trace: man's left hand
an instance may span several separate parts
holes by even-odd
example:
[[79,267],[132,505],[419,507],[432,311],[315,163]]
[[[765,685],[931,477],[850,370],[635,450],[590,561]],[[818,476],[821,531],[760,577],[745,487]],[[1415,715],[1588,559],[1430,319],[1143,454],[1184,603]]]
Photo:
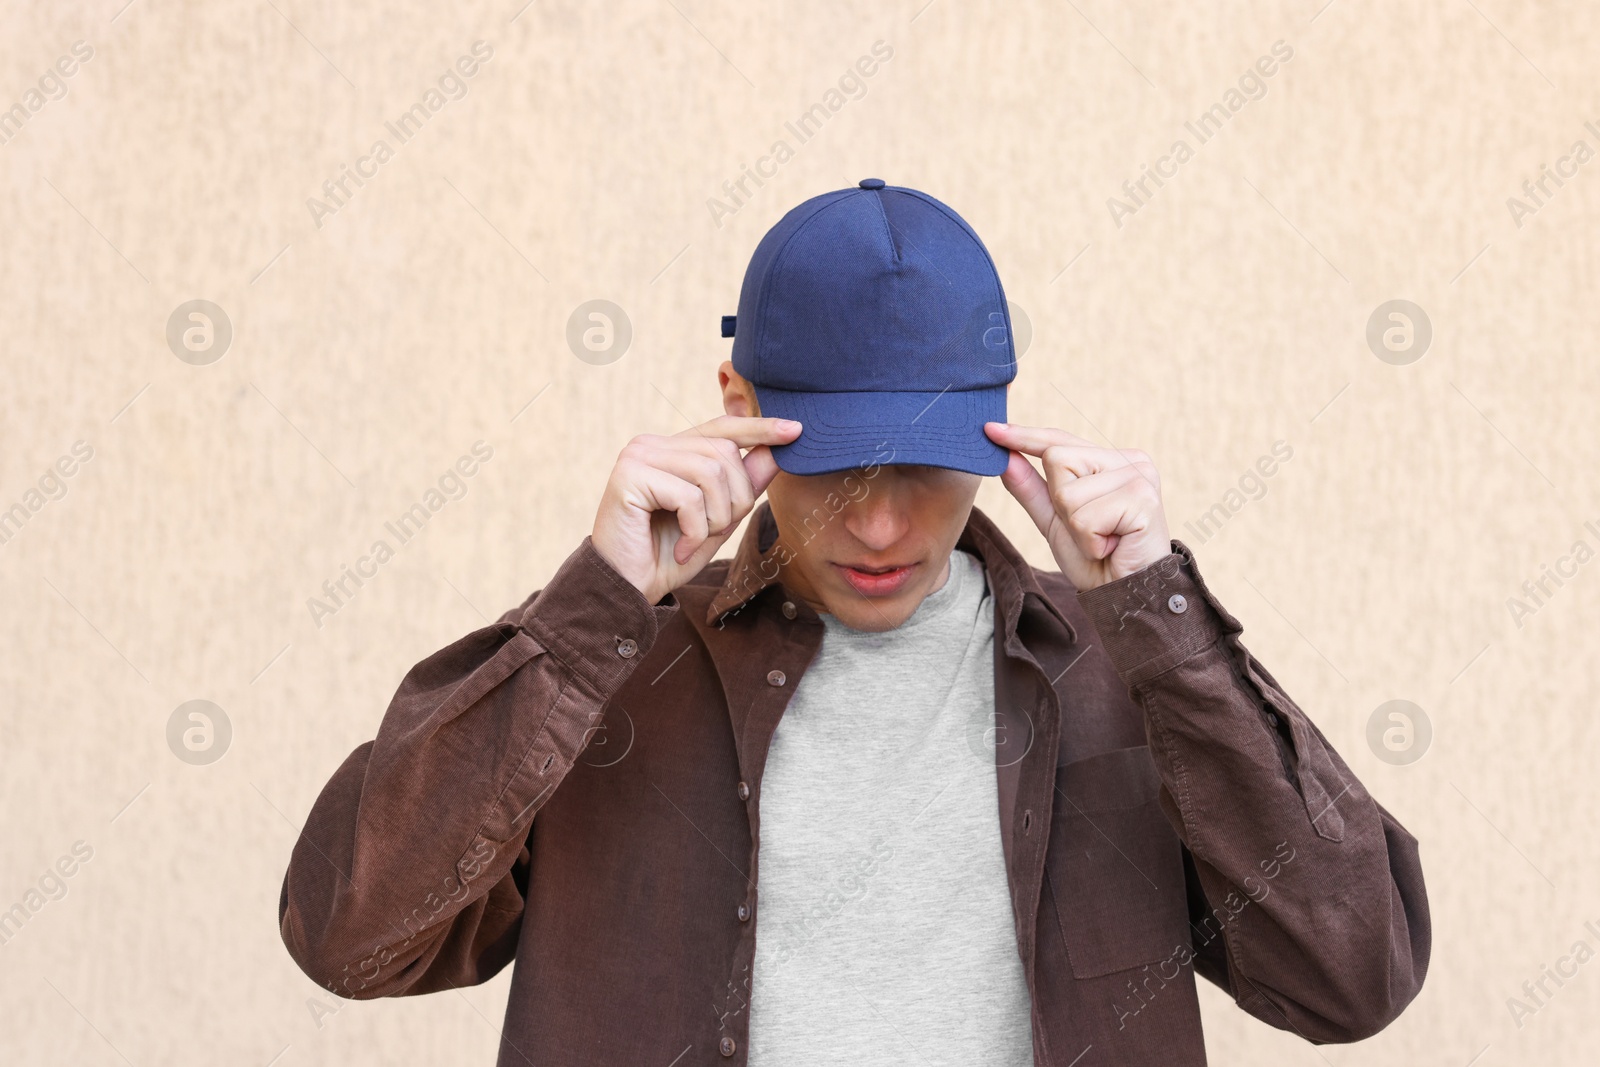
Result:
[[[1010,463],[1001,480],[1045,536],[1060,570],[1081,592],[1135,573],[1172,552],[1155,466],[1146,453],[1136,450],[1103,448],[1064,430],[991,422],[984,427],[990,439],[1011,451]],[[1045,470],[1042,477],[1027,457],[1038,456]]]

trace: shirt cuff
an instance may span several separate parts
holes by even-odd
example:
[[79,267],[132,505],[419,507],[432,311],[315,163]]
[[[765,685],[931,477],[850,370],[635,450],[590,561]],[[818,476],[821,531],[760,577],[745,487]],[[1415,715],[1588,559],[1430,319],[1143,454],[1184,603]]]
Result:
[[645,658],[660,631],[678,610],[677,599],[670,594],[653,607],[639,590],[619,574],[595,549],[589,536],[577,548],[522,614],[518,624],[592,690],[605,698],[615,691]]
[[1190,548],[1174,538],[1170,554],[1135,573],[1078,594],[1077,601],[1093,625],[1112,664],[1130,688],[1159,675],[1230,634],[1242,633],[1242,626],[1215,599],[1200,576]]

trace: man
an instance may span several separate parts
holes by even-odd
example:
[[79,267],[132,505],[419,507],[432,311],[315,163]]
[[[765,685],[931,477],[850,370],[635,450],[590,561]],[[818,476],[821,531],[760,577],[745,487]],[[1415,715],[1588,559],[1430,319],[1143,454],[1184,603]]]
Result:
[[[797,206],[759,244],[724,332],[735,341],[718,374],[726,415],[673,437],[637,436],[619,455],[590,534],[539,594],[416,666],[403,680],[376,737],[349,756],[317,800],[289,865],[280,908],[284,941],[304,971],[342,997],[417,994],[484,981],[515,960],[500,1064],[1055,1064],[1204,1064],[1194,974],[1213,980],[1253,1016],[1315,1042],[1358,1041],[1389,1024],[1418,992],[1429,960],[1430,928],[1416,841],[1368,795],[1315,726],[1238,640],[1241,628],[1208,591],[1186,546],[1169,538],[1156,470],[1144,453],[1106,449],[1059,430],[1008,425],[1004,397],[1017,368],[1004,292],[983,243],[952,210],[925,194],[870,179]],[[1046,539],[1062,573],[1036,571],[972,505],[982,477],[997,474]],[[711,559],[766,492],[731,562]]]

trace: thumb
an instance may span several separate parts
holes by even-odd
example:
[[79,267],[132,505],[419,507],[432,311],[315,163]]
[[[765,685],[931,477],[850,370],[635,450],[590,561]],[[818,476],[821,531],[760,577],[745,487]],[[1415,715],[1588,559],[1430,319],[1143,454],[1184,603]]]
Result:
[[1055,511],[1046,480],[1022,453],[1011,451],[1009,464],[1001,476],[1002,483],[1028,514],[1042,534],[1048,535],[1055,516]]
[[742,457],[742,463],[751,482],[753,497],[759,497],[779,473],[779,468],[768,445],[762,444],[752,448]]

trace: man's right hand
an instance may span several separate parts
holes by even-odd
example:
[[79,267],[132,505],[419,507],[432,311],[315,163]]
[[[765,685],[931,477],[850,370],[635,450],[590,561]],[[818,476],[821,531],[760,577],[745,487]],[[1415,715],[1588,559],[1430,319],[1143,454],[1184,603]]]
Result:
[[593,526],[592,543],[601,556],[653,604],[689,581],[709,562],[779,471],[768,446],[790,443],[800,434],[802,424],[788,420],[724,415],[673,436],[640,435],[632,439],[620,454],[608,482]]

